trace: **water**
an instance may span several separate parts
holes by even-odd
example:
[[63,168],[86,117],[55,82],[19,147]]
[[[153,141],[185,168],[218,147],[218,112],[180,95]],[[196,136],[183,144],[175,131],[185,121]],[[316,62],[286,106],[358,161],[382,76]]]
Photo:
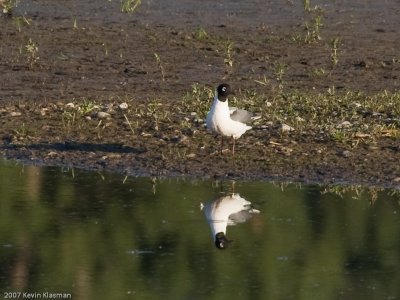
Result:
[[[126,178],[119,175],[92,173],[77,170],[16,165],[12,163],[0,163],[0,290],[3,298],[11,298],[9,292],[26,291],[44,297],[45,293],[62,293],[76,299],[400,299],[400,222],[399,191],[338,187],[305,186],[259,182],[237,182],[234,186],[229,182],[189,181],[174,179]],[[259,211],[245,222],[227,227],[227,237],[233,241],[225,251],[215,247],[205,213],[199,207],[221,196],[221,191],[228,192],[233,190]]]

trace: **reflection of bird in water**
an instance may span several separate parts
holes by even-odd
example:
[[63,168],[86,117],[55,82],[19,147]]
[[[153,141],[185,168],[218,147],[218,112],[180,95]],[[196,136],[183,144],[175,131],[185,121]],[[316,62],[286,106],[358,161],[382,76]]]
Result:
[[233,138],[232,151],[232,155],[234,155],[235,147],[235,140],[237,139],[252,127],[247,125],[250,121],[260,118],[259,116],[255,117],[248,111],[228,106],[228,96],[234,93],[232,91],[228,84],[222,84],[217,87],[216,95],[210,110],[207,116],[206,123],[208,130],[221,135],[221,153],[222,151],[223,136],[231,137]]
[[255,214],[259,213],[260,211],[252,207],[251,203],[243,198],[238,194],[232,194],[230,195],[222,196],[211,202],[204,204],[206,205],[201,204],[201,208],[204,212],[211,229],[212,234],[216,247],[220,249],[226,249],[230,241],[226,238],[226,230],[228,225],[234,225],[245,222]]

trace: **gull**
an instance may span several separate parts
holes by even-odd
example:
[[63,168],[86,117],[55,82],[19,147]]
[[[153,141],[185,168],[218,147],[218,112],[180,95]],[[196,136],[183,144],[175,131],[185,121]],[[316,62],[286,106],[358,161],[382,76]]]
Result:
[[255,214],[261,213],[260,211],[252,207],[252,203],[241,197],[238,193],[234,194],[226,195],[220,197],[211,202],[204,204],[201,203],[200,207],[204,212],[205,216],[210,227],[215,246],[219,249],[226,249],[231,241],[227,239],[226,234],[227,225],[234,225],[245,222]]
[[233,137],[232,152],[233,156],[235,152],[235,141],[243,135],[246,131],[251,129],[253,127],[246,125],[251,121],[261,117],[253,117],[252,113],[242,109],[236,109],[238,108],[228,106],[228,95],[234,94],[231,88],[228,84],[220,84],[217,88],[216,93],[211,107],[206,119],[206,127],[212,132],[221,135],[221,153],[222,151],[223,137]]

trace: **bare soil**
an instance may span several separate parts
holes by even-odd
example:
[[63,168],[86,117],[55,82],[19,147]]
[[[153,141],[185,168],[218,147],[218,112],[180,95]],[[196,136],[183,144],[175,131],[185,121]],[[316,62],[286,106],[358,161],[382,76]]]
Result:
[[[282,134],[273,127],[253,130],[238,140],[236,156],[218,154],[219,142],[200,123],[187,130],[181,128],[183,115],[177,114],[169,117],[168,122],[144,122],[132,133],[118,104],[127,102],[130,110],[158,99],[166,110],[180,105],[183,95],[190,92],[194,83],[213,87],[222,82],[228,82],[239,91],[252,91],[270,96],[281,89],[311,92],[322,92],[334,86],[337,92],[358,91],[370,94],[385,90],[393,93],[400,88],[400,42],[399,35],[400,1],[331,1],[327,5],[320,1],[320,12],[306,12],[299,0],[278,4],[273,1],[158,1],[145,1],[132,16],[119,11],[119,1],[93,1],[87,0],[55,4],[53,0],[19,4],[11,16],[0,16],[0,139],[0,152],[3,157],[37,164],[66,166],[123,173],[130,175],[213,177],[217,178],[290,180],[304,182],[345,183],[392,187],[400,187],[400,145],[398,137],[388,136],[371,141],[360,138],[356,145],[335,141],[319,135],[303,135],[291,132]],[[63,118],[67,103],[92,101],[109,108],[110,117],[105,119],[83,116],[68,126]],[[318,13],[323,16],[323,24],[315,40],[305,42],[307,31],[304,25],[308,22],[310,29]],[[332,41],[335,37],[340,39],[336,66],[332,62]],[[287,67],[280,83],[276,78],[276,61]],[[232,66],[227,62],[227,46],[230,42],[232,46],[231,52]],[[24,16],[29,24],[20,18],[20,31],[17,16]],[[256,82],[265,79],[269,82],[265,86]],[[37,51],[27,48],[29,44],[37,47]]]

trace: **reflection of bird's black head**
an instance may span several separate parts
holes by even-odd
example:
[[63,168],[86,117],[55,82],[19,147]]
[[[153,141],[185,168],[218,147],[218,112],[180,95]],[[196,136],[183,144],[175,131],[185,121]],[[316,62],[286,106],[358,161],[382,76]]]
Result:
[[215,239],[215,245],[218,249],[225,250],[232,241],[228,240],[223,232],[220,232],[216,234]]
[[217,88],[217,96],[219,100],[223,102],[227,100],[228,95],[234,94],[229,84],[220,84]]

